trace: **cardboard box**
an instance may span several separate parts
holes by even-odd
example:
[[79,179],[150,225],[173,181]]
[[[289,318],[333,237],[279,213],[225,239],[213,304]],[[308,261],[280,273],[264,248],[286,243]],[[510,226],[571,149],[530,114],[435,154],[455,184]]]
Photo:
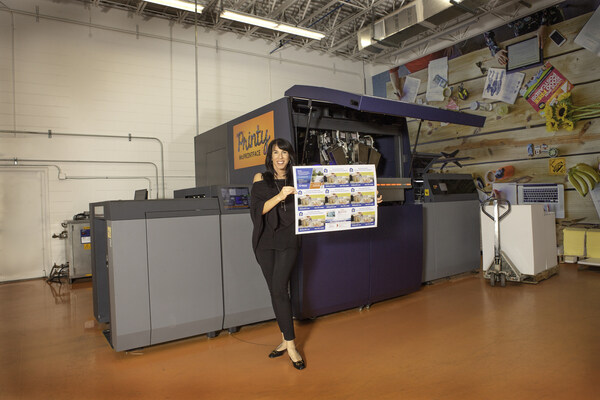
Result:
[[586,233],[586,258],[600,258],[600,229],[589,229]]
[[585,248],[586,228],[566,227],[563,231],[563,237],[564,255],[568,256],[585,257]]

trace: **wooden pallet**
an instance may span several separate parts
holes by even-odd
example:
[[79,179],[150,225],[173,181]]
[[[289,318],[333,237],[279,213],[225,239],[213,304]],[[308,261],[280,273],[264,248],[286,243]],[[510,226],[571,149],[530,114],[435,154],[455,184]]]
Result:
[[525,283],[536,284],[543,280],[547,279],[556,274],[558,274],[559,270],[559,266],[557,263],[557,265],[551,268],[541,272],[535,275],[522,275],[522,279],[521,282]]

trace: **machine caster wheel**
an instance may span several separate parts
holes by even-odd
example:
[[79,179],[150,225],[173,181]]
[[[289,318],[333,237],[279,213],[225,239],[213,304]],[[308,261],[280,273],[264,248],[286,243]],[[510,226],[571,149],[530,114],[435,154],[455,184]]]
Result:
[[232,327],[228,328],[228,333],[231,334],[239,332],[240,327]]
[[504,274],[500,274],[500,285],[501,287],[505,287],[506,285],[506,275]]
[[491,275],[490,273],[490,284],[493,288],[495,286],[496,280],[495,282],[496,278],[496,275],[492,273]]

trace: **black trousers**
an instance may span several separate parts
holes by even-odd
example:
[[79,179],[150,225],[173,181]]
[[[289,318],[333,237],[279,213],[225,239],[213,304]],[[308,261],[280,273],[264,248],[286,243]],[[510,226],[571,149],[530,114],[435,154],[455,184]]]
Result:
[[293,267],[295,266],[298,250],[297,246],[283,250],[256,250],[256,257],[267,283],[270,293],[275,316],[280,329],[283,334],[285,340],[291,340],[295,339],[290,296],[288,290],[288,285]]

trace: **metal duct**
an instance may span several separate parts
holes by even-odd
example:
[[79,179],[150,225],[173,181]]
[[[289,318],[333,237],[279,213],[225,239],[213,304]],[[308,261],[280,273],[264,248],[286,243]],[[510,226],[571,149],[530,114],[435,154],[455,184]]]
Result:
[[477,12],[478,8],[485,4],[486,0],[459,0],[452,2],[448,0],[415,0],[385,17],[358,31],[358,45],[360,50],[366,49],[376,54],[386,47],[398,47],[405,41],[445,23],[455,21],[463,16],[470,17]]

